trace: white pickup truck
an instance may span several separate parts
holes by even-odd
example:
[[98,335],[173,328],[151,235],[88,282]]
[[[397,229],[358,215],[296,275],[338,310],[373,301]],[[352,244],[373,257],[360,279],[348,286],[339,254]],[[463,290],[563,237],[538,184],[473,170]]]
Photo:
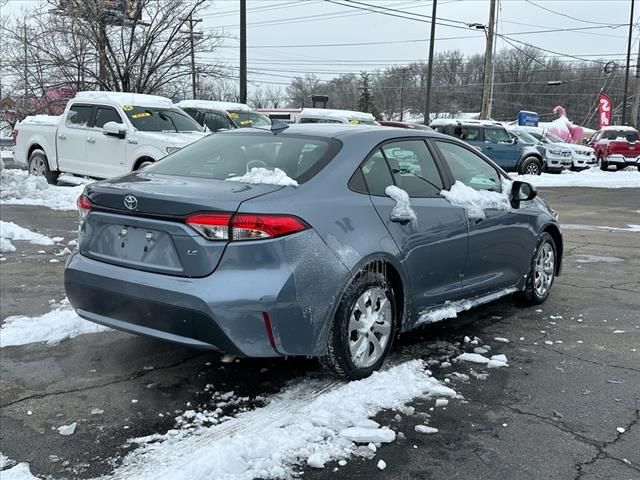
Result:
[[98,178],[108,178],[133,171],[157,160],[206,135],[202,127],[187,114],[166,98],[152,95],[111,92],[79,92],[67,105],[63,115],[54,117],[39,115],[27,118],[18,124],[14,132],[16,162],[28,168],[30,174],[44,176],[49,183],[55,183],[59,174],[63,172]]

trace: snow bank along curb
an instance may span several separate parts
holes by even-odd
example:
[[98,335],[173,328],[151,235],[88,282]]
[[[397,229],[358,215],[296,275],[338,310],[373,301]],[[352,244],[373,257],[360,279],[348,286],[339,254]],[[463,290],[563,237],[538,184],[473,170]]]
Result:
[[124,464],[114,472],[114,478],[141,479],[146,478],[179,480],[197,478],[233,480],[247,480],[255,478],[287,477],[293,474],[295,463],[306,462],[319,468],[332,459],[341,459],[357,453],[357,447],[352,440],[355,436],[360,442],[380,442],[393,440],[396,433],[368,419],[383,409],[399,408],[416,397],[427,396],[451,397],[457,394],[430,376],[423,361],[414,360],[372,375],[366,379],[345,384],[335,384],[324,382],[305,382],[289,388],[272,398],[267,406],[241,414],[226,422],[210,427],[200,427],[190,430],[173,430],[160,437],[162,441],[154,443],[144,443],[124,459]]
[[50,238],[48,236],[31,231],[12,222],[7,222],[0,220],[0,252],[12,252],[16,250],[15,246],[11,242],[11,240],[28,241],[33,244],[44,245],[54,245],[54,241]]
[[580,172],[565,171],[560,174],[552,174],[544,173],[539,176],[535,175],[527,175],[509,174],[513,180],[525,181],[537,187],[584,187],[607,188],[640,188],[640,171],[635,167],[631,167],[623,171],[603,171],[598,168],[593,168]]
[[40,177],[31,176],[25,171],[14,169],[3,169],[0,173],[0,204],[9,204],[42,206],[57,210],[76,210],[76,202],[77,198],[82,192],[84,185],[62,187],[49,185],[44,178]]
[[66,299],[50,312],[37,317],[13,316],[6,318],[0,330],[0,348],[21,345],[38,342],[45,342],[49,344],[54,344],[66,339],[89,333],[93,333],[110,330],[109,328],[90,322],[79,317]]

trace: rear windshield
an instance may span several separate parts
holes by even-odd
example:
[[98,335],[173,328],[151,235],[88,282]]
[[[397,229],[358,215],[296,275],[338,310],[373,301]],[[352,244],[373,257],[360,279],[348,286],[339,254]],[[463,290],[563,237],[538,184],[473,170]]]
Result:
[[186,114],[181,110],[174,109],[150,108],[128,105],[122,108],[135,128],[141,131],[164,132],[187,132],[202,131],[202,127],[190,116]]
[[299,183],[305,182],[323,168],[339,151],[341,144],[339,140],[305,136],[246,133],[238,130],[234,132],[214,134],[187,146],[148,167],[145,171],[160,174],[217,179],[223,180],[232,177],[246,175],[252,168],[279,169]]
[[269,117],[263,114],[255,112],[249,111],[229,111],[229,116],[231,117],[238,127],[242,128],[255,127],[270,128],[271,124],[271,121]]
[[619,139],[626,140],[630,142],[634,142],[639,140],[639,136],[637,132],[629,131],[625,130],[617,131],[613,130],[611,131],[607,131],[603,132],[602,139],[614,140]]

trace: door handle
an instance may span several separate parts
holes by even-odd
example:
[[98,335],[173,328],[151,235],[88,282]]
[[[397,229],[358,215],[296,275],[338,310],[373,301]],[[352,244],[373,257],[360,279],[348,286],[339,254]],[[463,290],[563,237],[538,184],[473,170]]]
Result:
[[87,140],[88,143],[94,144],[96,140],[95,139],[94,137],[90,136],[88,136],[86,140]]
[[58,138],[62,140],[65,140],[67,138],[66,135],[62,134],[58,134]]

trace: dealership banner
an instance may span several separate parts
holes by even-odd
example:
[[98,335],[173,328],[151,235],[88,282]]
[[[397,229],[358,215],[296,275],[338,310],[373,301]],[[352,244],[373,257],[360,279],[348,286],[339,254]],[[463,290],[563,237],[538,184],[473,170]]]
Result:
[[600,129],[604,127],[609,126],[611,122],[611,108],[612,104],[610,99],[605,93],[600,93],[598,110],[599,116],[599,127]]

